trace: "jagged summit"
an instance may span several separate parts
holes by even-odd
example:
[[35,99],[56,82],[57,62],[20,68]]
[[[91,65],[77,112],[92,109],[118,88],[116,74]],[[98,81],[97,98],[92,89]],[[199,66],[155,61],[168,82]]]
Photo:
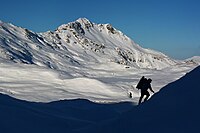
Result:
[[75,21],[78,22],[84,27],[82,28],[89,29],[91,27],[93,27],[94,23],[93,23],[89,20],[86,18],[80,18]]
[[84,17],[83,18],[79,18],[75,21],[86,23],[92,23],[90,20]]
[[110,24],[97,24],[92,22],[85,18],[80,18],[76,20],[76,21],[61,25],[54,31],[50,31],[42,33],[36,33],[24,28],[17,27],[10,24],[3,23],[4,26],[0,26],[0,49],[1,53],[0,55],[0,59],[5,59],[10,60],[16,62],[20,62],[46,66],[51,68],[64,70],[66,66],[73,65],[85,65],[88,63],[103,63],[112,62],[120,64],[127,65],[138,68],[162,69],[163,68],[168,67],[177,63],[176,61],[163,54],[163,53],[148,49],[145,49],[141,47],[128,37],[120,31],[115,28]]

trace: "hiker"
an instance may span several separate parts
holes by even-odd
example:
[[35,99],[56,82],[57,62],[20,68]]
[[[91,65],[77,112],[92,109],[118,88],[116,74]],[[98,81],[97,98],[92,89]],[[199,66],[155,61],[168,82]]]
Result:
[[135,87],[141,90],[141,95],[139,101],[139,105],[140,105],[144,96],[146,95],[145,100],[144,98],[144,102],[148,100],[146,99],[148,99],[150,95],[148,91],[149,88],[151,92],[152,90],[153,94],[154,92],[151,86],[151,84],[152,80],[150,79],[151,78],[147,79],[143,76],[140,80],[137,86]]

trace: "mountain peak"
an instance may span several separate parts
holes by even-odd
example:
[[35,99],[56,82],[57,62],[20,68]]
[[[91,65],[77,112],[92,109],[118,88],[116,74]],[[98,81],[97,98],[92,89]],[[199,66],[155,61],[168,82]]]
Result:
[[75,21],[82,22],[90,22],[90,20],[86,18],[79,18]]
[[[49,53],[52,53],[52,49],[55,55],[59,54],[59,58],[60,62],[65,62],[66,67],[70,64],[85,64],[85,61],[90,62],[114,62],[120,64],[128,65],[141,68],[160,69],[167,67],[176,63],[175,61],[170,59],[166,56],[159,52],[143,48],[135,44],[130,38],[125,35],[120,31],[116,29],[110,24],[96,24],[92,22],[86,18],[80,18],[76,20],[76,21],[61,25],[53,32],[47,32],[39,34],[30,32],[19,27],[9,26],[9,29],[5,28],[1,28],[1,33],[3,37],[0,39],[3,43],[2,44],[2,50],[4,54],[0,54],[0,57],[7,59],[10,59],[16,62],[25,62],[37,64],[43,64],[48,67],[53,68],[63,69],[63,66],[58,64],[52,57],[49,57]],[[49,59],[48,61],[43,61],[39,58],[41,54],[45,48],[46,54],[42,54],[44,59],[44,60]],[[66,57],[62,56],[67,53]],[[62,58],[66,58],[66,60],[62,60]],[[57,51],[59,48],[59,52]]]
[[76,22],[80,23],[83,27],[83,28],[88,29],[91,27],[93,27],[93,23],[86,18],[80,18],[75,21]]

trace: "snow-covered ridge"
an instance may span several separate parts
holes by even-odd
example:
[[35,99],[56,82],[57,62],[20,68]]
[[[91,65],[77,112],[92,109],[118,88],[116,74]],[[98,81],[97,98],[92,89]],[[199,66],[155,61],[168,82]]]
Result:
[[176,61],[163,54],[163,53],[148,49],[145,49],[141,47],[120,31],[115,28],[110,24],[96,24],[91,22],[85,18],[80,18],[73,22],[59,26],[55,31],[50,31],[43,33],[36,33],[26,29],[15,26],[11,24],[1,22],[0,29],[0,59],[6,59],[11,60],[15,62],[21,62],[31,64],[36,64],[41,66],[45,66],[61,70],[65,67],[71,65],[69,66],[85,65],[85,62],[92,63],[100,63],[113,62],[126,65],[133,66],[139,68],[161,69],[176,64]]
[[186,63],[188,63],[200,65],[200,56],[196,56],[192,57],[188,59],[185,60]]

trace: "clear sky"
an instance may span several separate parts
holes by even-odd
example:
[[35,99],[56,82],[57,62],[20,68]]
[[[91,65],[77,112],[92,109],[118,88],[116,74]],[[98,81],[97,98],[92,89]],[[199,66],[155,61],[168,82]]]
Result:
[[173,58],[178,59],[184,59],[196,55],[200,56],[200,0],[0,0],[0,20],[14,24],[14,25],[29,29],[35,32],[42,32],[56,29],[59,25],[73,21],[81,17],[84,17],[95,23],[109,23],[129,37],[141,46],[145,48],[148,48],[160,51]]

